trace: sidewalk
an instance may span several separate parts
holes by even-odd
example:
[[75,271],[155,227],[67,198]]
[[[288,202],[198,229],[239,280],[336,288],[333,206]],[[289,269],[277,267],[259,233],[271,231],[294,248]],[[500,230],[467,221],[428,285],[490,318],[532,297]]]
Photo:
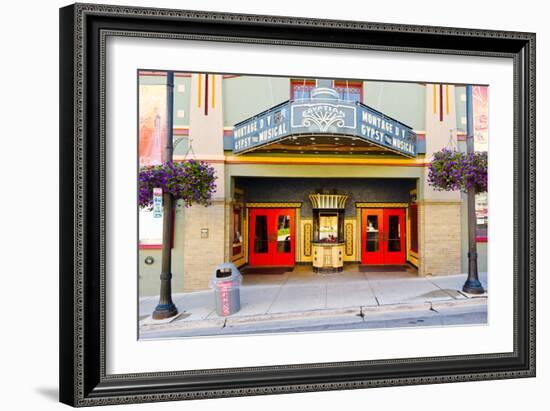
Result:
[[[298,266],[294,272],[277,275],[245,275],[241,289],[241,310],[228,317],[220,317],[215,313],[213,290],[172,295],[179,314],[171,319],[155,321],[150,316],[158,301],[158,296],[141,299],[139,305],[140,325],[140,338],[153,338],[259,332],[288,331],[318,327],[325,329],[330,326],[354,328],[380,326],[400,326],[400,320],[414,318],[425,318],[415,325],[446,324],[441,313],[449,313],[451,323],[460,323],[460,315],[471,315],[477,311],[485,314],[474,318],[476,322],[485,322],[487,294],[480,296],[466,295],[461,290],[467,275],[458,275],[434,277],[422,277],[406,272],[361,272],[352,269],[338,274],[316,274]],[[486,273],[480,273],[480,280],[487,291]],[[464,321],[473,322],[473,318]]]

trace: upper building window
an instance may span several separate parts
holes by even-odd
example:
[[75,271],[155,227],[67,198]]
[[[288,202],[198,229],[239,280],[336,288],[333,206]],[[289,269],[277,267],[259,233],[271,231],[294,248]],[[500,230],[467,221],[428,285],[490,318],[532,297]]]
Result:
[[[334,81],[334,88],[338,91],[340,99],[351,102],[356,101],[362,102],[362,81],[339,81]],[[316,80],[294,79],[291,82],[291,99],[295,100],[308,99],[311,97],[310,92],[316,85]]]
[[291,81],[291,99],[296,100],[309,99],[311,90],[316,86],[316,80],[304,80],[296,79]]
[[362,102],[363,90],[362,82],[358,81],[335,81],[334,86],[339,93],[340,99],[351,102],[356,101]]

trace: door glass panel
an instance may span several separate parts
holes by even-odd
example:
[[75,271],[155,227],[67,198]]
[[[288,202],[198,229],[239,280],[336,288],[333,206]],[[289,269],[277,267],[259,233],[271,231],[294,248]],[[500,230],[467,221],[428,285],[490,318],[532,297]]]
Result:
[[378,220],[378,216],[374,215],[367,216],[366,231],[366,251],[371,252],[375,252],[379,251],[379,239]]
[[400,230],[400,220],[399,216],[389,216],[388,239],[388,252],[397,252],[401,251]]
[[263,215],[257,215],[255,221],[254,246],[254,253],[268,253],[268,239],[267,220],[267,216]]
[[290,216],[286,215],[279,215],[277,219],[277,253],[290,253],[291,249]]

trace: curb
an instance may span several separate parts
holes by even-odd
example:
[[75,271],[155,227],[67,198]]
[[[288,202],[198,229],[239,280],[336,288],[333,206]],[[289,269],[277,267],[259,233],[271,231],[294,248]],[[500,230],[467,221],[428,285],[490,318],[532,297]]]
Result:
[[458,308],[466,308],[470,309],[486,305],[487,298],[480,297],[463,300],[414,303],[405,303],[376,306],[363,306],[333,309],[326,309],[254,315],[235,317],[231,316],[200,320],[188,321],[173,319],[169,322],[156,322],[144,320],[140,324],[140,331],[145,333],[155,331],[201,329],[251,325],[255,324],[262,325],[287,321],[321,319],[349,317],[376,317],[388,314],[397,314],[406,312],[433,311],[437,312],[452,310]]

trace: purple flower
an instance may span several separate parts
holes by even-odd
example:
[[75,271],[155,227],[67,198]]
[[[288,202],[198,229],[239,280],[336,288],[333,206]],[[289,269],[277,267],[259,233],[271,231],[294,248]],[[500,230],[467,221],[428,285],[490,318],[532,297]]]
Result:
[[186,207],[196,204],[207,206],[211,204],[211,197],[216,187],[215,182],[216,178],[215,171],[207,162],[191,160],[188,161],[141,167],[138,176],[138,201],[139,207],[147,209],[152,209],[153,205],[153,188],[160,187],[165,192],[171,193],[176,200],[182,200]]
[[488,161],[487,152],[476,152],[468,154],[445,148],[434,153],[432,161],[428,169],[428,183],[437,190],[442,191],[448,191],[461,190],[466,191],[470,188],[474,188],[476,193],[487,192],[487,175]]

